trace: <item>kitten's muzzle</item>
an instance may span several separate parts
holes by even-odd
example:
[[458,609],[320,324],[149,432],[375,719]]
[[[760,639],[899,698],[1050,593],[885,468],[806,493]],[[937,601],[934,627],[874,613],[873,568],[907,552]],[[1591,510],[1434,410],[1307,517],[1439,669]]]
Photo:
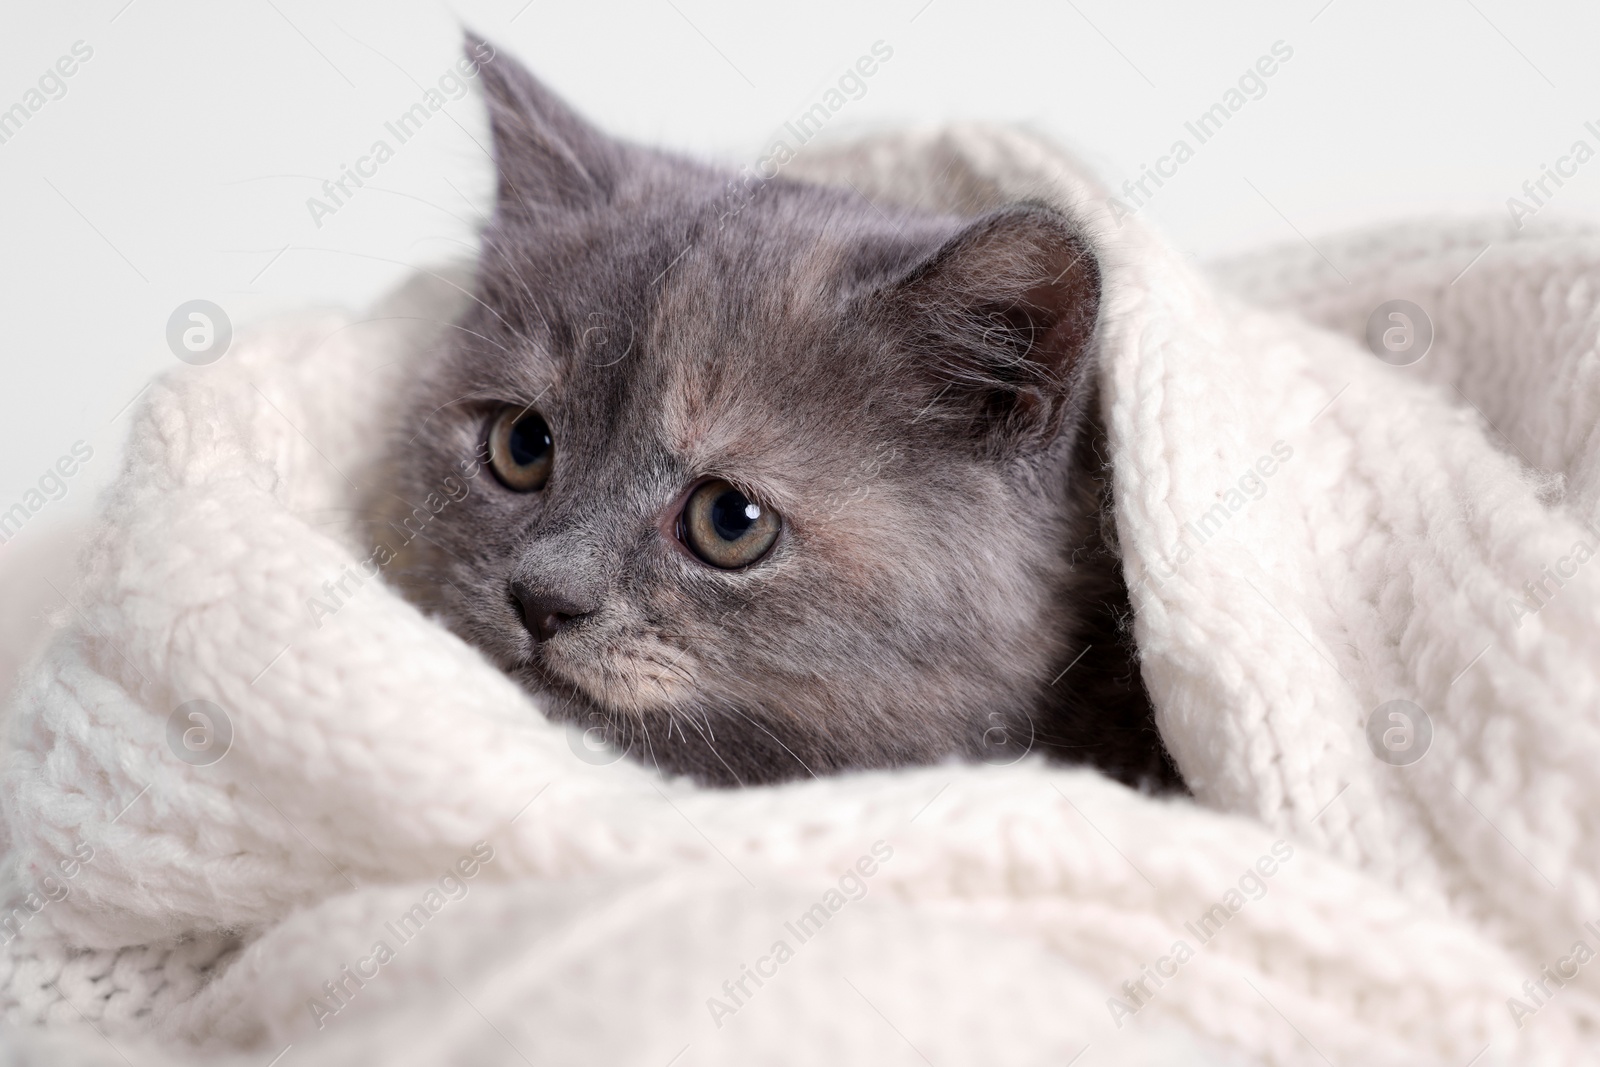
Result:
[[512,580],[509,584],[512,601],[524,625],[537,642],[547,641],[569,624],[590,614],[593,609],[559,594],[535,588],[520,580]]

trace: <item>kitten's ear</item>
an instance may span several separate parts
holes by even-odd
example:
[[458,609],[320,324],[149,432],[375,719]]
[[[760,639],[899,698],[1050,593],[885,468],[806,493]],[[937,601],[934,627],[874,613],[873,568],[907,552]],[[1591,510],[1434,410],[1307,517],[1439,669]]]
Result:
[[1102,285],[1098,263],[1085,237],[1061,214],[1039,205],[998,210],[971,223],[892,288],[891,304],[912,332],[912,349],[934,395],[929,410],[962,426],[973,438],[1009,452],[1044,446],[1058,436],[1091,369],[1086,358],[1094,337]]
[[478,65],[487,103],[498,175],[497,208],[502,213],[531,215],[543,208],[572,208],[603,201],[611,192],[620,163],[620,146],[577,114],[510,55],[470,33],[463,43],[467,60]]

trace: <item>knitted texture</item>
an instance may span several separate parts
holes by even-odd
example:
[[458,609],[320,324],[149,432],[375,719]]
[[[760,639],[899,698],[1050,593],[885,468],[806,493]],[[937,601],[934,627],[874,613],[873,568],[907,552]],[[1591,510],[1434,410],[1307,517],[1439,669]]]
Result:
[[[1578,941],[1600,949],[1600,849],[1596,849],[1600,564],[1564,573],[1600,513],[1599,239],[1436,225],[1321,245],[1248,258],[1204,279],[1138,220],[1115,221],[1071,159],[1031,136],[957,127],[811,151],[793,169],[882,199],[968,212],[1026,198],[1055,202],[1083,221],[1103,257],[1102,382],[1122,543],[1145,679],[1193,800],[1157,800],[1032,757],[1010,767],[937,766],[715,793],[595,754],[478,654],[371,577],[346,590],[332,616],[312,617],[306,602],[370,557],[384,461],[415,429],[394,426],[395,398],[464,300],[459,277],[424,274],[367,317],[303,314],[238,343],[222,362],[163,376],[135,415],[123,473],[103,500],[58,628],[15,692],[1,792],[14,923],[0,957],[0,1009],[13,1024],[0,1063],[296,1063],[1033,1063],[1592,1063],[1600,1015],[1588,968],[1563,986]],[[1421,364],[1389,367],[1361,343],[1372,308],[1399,297],[1426,308],[1436,339]],[[1367,737],[1373,711],[1400,698],[1426,711],[1432,747],[1406,767],[1377,759]],[[214,763],[185,748],[179,706],[198,699],[220,707],[232,743]]]

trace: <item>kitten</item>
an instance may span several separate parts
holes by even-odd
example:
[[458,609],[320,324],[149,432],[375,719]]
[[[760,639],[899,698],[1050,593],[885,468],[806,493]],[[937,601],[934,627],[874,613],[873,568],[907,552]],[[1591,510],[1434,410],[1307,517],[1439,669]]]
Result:
[[495,215],[485,231],[474,296],[449,349],[417,384],[410,426],[423,429],[395,453],[395,496],[417,502],[478,455],[485,465],[463,500],[439,511],[394,567],[408,593],[541,698],[550,715],[592,728],[645,762],[713,784],[754,784],[825,772],[969,758],[1009,764],[1031,749],[1095,767],[1148,790],[1183,787],[1157,736],[1127,627],[1128,600],[1109,527],[1103,436],[1096,419],[1094,356],[1101,279],[1091,245],[1068,217],[1034,204],[967,219],[876,207],[853,191],[780,179],[741,185],[731,173],[603,136],[501,52],[481,66],[499,175]]

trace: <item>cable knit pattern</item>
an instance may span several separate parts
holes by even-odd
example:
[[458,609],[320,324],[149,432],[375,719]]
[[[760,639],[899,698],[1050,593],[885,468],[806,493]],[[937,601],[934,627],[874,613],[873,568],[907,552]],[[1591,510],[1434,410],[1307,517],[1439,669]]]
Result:
[[[1118,514],[1144,675],[1193,801],[1151,800],[1086,772],[1043,765],[911,768],[735,792],[706,792],[625,761],[600,765],[482,657],[374,580],[318,621],[305,602],[371,552],[371,503],[394,440],[395,397],[465,298],[459,276],[423,274],[366,318],[305,314],[241,340],[222,362],[163,376],[137,411],[122,475],[103,501],[59,626],[13,696],[3,786],[5,881],[17,920],[0,955],[0,1063],[19,1063],[634,1063],[962,1063],[1558,1064],[1594,1062],[1600,1011],[1589,974],[1534,1000],[1523,988],[1600,925],[1599,764],[1600,565],[1579,567],[1537,613],[1512,607],[1600,518],[1600,239],[1439,223],[1245,258],[1203,278],[1139,221],[1114,222],[1093,182],[1055,148],[1019,133],[962,127],[811,150],[793,170],[881,198],[964,212],[1031,197],[1071,210],[1098,243],[1107,285],[1100,344]],[[1415,367],[1386,366],[1360,343],[1371,309],[1391,298],[1416,300],[1434,320],[1435,348]],[[1374,708],[1403,697],[1429,714],[1433,746],[1419,763],[1395,768],[1373,756],[1365,735]],[[167,739],[173,710],[198,698],[225,709],[233,745],[207,767],[180,760]],[[1192,531],[1268,455],[1276,473],[1201,540]],[[877,841],[893,855],[840,888]],[[805,939],[791,926],[820,903],[829,918]],[[1156,965],[1182,940],[1190,951],[1172,975]],[[1220,905],[1227,923],[1207,937],[1195,925]]]

